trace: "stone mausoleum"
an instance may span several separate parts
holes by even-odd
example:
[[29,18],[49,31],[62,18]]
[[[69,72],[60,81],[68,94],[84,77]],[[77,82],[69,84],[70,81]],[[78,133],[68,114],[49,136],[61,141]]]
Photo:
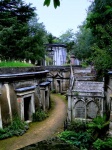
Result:
[[69,90],[67,91],[68,103],[68,121],[72,121],[75,119],[92,119],[96,117],[97,115],[101,115],[102,116],[104,112],[104,82],[99,82],[95,81],[95,77],[94,74],[91,73],[91,69],[76,69],[71,71],[71,77],[70,81],[71,81]]
[[8,124],[17,113],[23,121],[32,121],[32,115],[38,108],[42,108],[45,112],[46,111],[49,109],[50,91],[49,93],[50,88],[49,84],[51,83],[49,82],[48,82],[46,77],[49,72],[48,70],[41,70],[40,68],[36,67],[32,68],[28,67],[29,68],[10,68],[0,69],[0,127],[4,127],[3,126]]
[[[45,62],[45,66],[51,66],[49,65],[54,66],[62,66],[66,64],[67,55],[67,51],[66,46],[65,44],[45,44],[46,48],[46,53]],[[48,62],[46,61],[46,57],[47,57],[51,60]]]

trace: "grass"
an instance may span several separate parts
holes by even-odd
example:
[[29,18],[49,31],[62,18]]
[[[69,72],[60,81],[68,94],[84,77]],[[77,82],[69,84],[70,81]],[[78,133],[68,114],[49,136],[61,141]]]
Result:
[[18,61],[14,62],[15,61],[3,61],[1,62],[0,63],[0,67],[29,67],[34,66],[32,64],[28,63],[26,63]]

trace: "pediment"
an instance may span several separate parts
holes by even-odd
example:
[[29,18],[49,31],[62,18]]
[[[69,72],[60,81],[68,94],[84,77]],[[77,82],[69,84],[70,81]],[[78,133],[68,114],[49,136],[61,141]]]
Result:
[[58,74],[54,75],[55,78],[63,78],[63,77],[60,73],[56,73]]
[[49,72],[47,76],[47,77],[52,78],[54,75],[53,74]]

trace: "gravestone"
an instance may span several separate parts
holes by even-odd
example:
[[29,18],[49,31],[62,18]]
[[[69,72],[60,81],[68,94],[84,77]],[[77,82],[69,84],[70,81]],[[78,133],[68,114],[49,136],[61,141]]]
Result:
[[85,118],[85,105],[83,101],[78,101],[75,106],[75,117],[78,118]]
[[89,102],[87,105],[87,117],[91,118],[91,119],[96,117],[98,112],[98,107],[96,103],[92,101],[93,102]]

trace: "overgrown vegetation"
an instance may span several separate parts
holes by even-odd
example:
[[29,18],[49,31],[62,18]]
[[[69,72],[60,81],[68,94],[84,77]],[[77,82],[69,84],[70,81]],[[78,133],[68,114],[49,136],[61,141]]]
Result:
[[41,121],[48,117],[48,114],[44,111],[42,109],[38,109],[38,111],[37,109],[35,113],[33,113],[33,122],[40,121]]
[[103,117],[99,116],[98,116],[91,121],[90,122],[86,122],[81,120],[76,120],[71,123],[72,124],[67,125],[67,130],[59,134],[59,138],[64,141],[75,146],[76,146],[82,150],[103,150],[110,149],[112,148],[112,144],[108,144],[112,142],[112,138],[108,138],[107,136],[107,132],[109,129],[109,121],[107,121],[105,114]]
[[8,138],[14,136],[18,136],[22,135],[26,132],[29,127],[28,124],[22,121],[21,120],[17,115],[12,121],[10,126],[9,124],[9,126],[4,128],[5,129],[0,128],[0,139],[3,139]]
[[97,150],[112,150],[112,138],[107,138],[104,140],[98,139],[93,143],[93,147]]
[[98,138],[104,138],[105,137],[107,132],[109,129],[109,121],[106,120],[106,115],[102,116],[104,117],[98,116],[92,120],[93,121],[88,124],[89,131],[94,139],[95,140]]
[[29,63],[25,63],[18,61],[14,62],[16,61],[3,61],[1,62],[0,63],[0,67],[28,67],[33,66],[33,65]]
[[92,140],[91,137],[90,133],[86,132],[80,132],[82,131],[77,132],[71,131],[65,131],[63,132],[59,135],[60,139],[68,143],[76,146],[81,149],[89,148],[89,144],[90,145]]
[[72,121],[70,124],[70,125],[67,126],[67,130],[78,132],[79,132],[79,128],[81,132],[85,132],[87,130],[88,126],[86,122],[82,120],[74,120],[76,121]]

